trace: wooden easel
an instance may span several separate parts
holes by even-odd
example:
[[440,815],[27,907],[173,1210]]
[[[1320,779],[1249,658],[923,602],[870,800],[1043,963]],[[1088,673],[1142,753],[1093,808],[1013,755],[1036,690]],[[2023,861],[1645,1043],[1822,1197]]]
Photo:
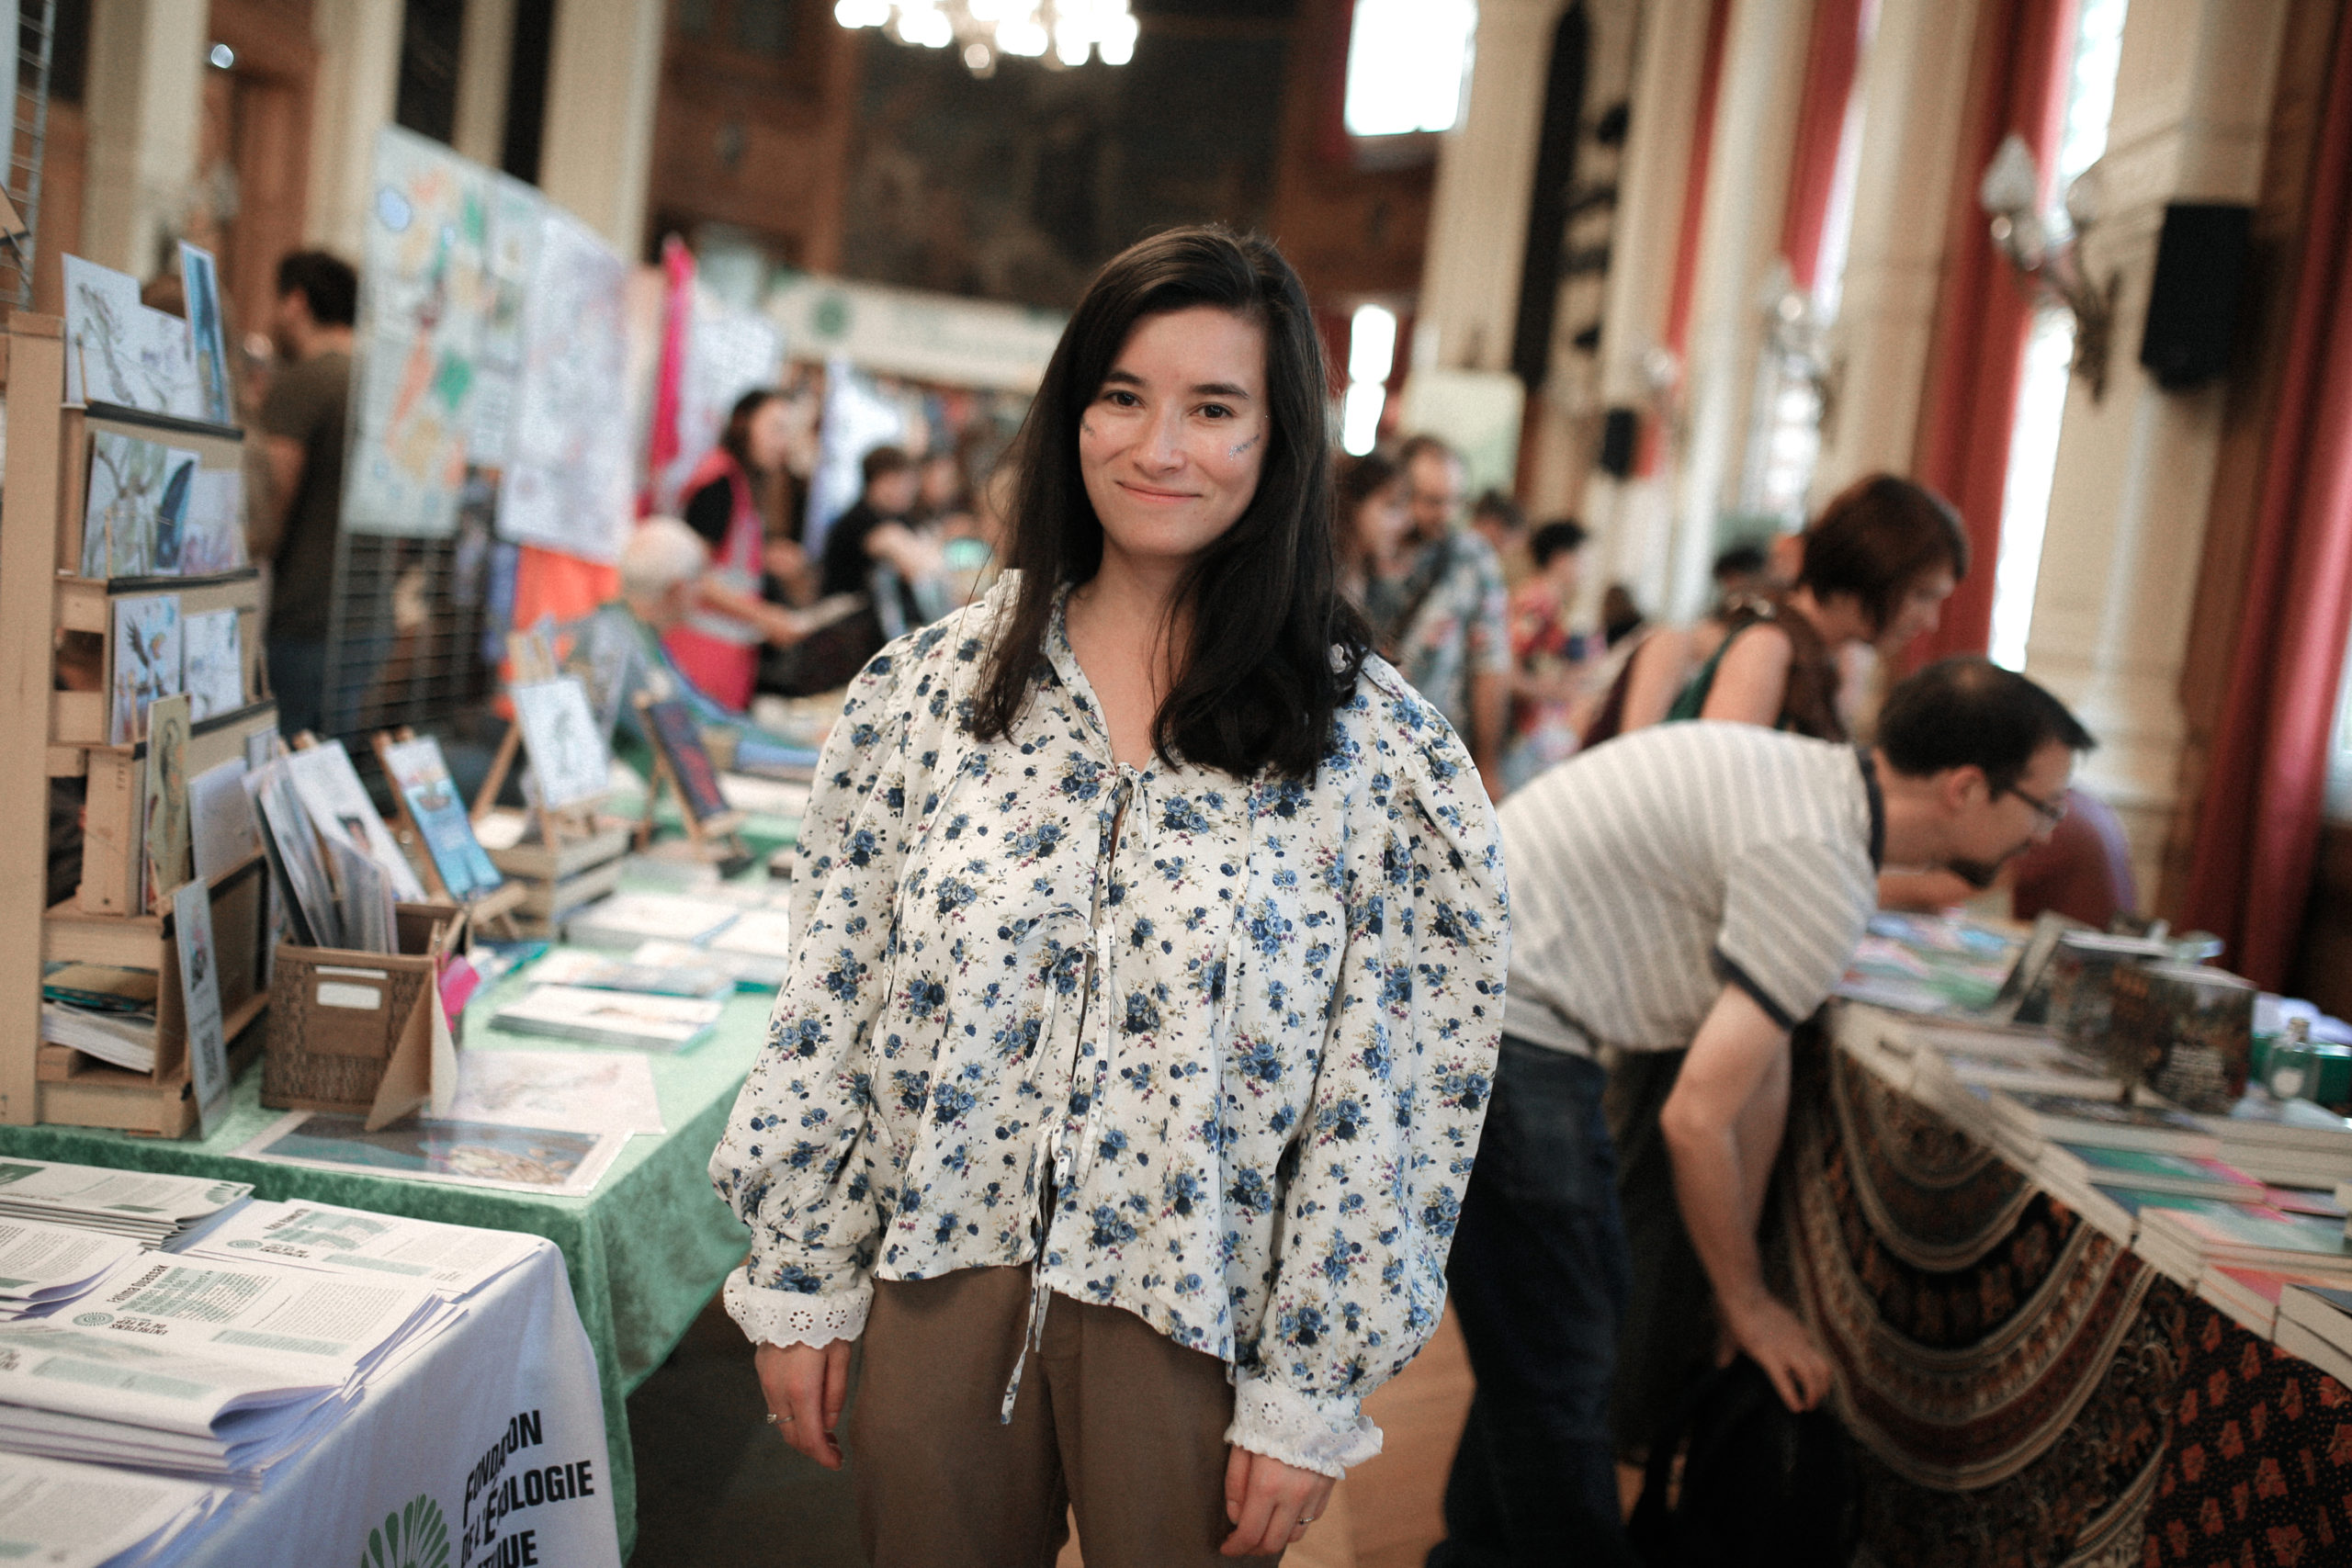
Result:
[[[469,927],[480,931],[488,919],[499,919],[503,934],[511,940],[520,936],[512,913],[525,900],[528,888],[511,878],[492,891],[469,901],[458,899],[441,874],[421,825],[415,820],[405,795],[395,783],[391,791],[401,828],[424,852],[421,858],[428,890],[441,902],[459,905],[467,910]],[[416,739],[413,727],[401,726],[395,731],[379,732],[371,742],[389,780],[391,772],[388,756],[390,745]]]
[[676,800],[694,858],[718,863],[737,862],[749,863],[749,852],[737,837],[749,814],[730,808],[701,818],[696,816],[689,792],[685,789],[656,729],[650,710],[654,705],[652,698],[640,692],[634,700],[653,757],[654,777],[649,782],[643,815],[637,830],[639,849],[650,845],[654,836],[657,804],[664,782]]
[[[597,835],[597,814],[606,797],[601,793],[551,809],[542,797],[531,802],[530,811],[548,851],[559,852],[566,842],[590,840]],[[513,684],[533,684],[555,679],[560,671],[544,633],[537,629],[512,637],[509,646]],[[501,742],[469,815],[479,825],[492,811],[524,743],[519,712]]]

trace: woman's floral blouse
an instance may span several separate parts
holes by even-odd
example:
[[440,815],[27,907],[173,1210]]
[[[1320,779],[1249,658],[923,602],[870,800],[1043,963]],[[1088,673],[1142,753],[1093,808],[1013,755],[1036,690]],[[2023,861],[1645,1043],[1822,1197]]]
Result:
[[1384,661],[1370,660],[1314,783],[1118,762],[1057,614],[1032,699],[1010,737],[983,744],[962,728],[994,622],[1018,586],[1010,574],[978,606],[890,645],[858,677],[826,748],[801,832],[791,978],[776,998],[767,1043],[709,1166],[714,1183],[754,1233],[750,1262],[727,1283],[728,1306],[755,1341],[819,1344],[861,1333],[874,1278],[916,1280],[974,1266],[1032,1264],[1041,1289],[1134,1312],[1175,1340],[1227,1360],[1238,1385],[1232,1442],[1331,1475],[1379,1448],[1360,1403],[1422,1346],[1441,1314],[1446,1259],[1496,1062],[1508,943],[1504,878],[1493,813],[1454,732]]

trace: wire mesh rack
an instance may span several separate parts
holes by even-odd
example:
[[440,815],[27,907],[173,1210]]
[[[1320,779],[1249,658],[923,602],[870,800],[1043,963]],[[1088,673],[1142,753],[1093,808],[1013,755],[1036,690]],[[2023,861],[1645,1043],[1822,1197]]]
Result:
[[30,306],[48,121],[51,71],[56,28],[56,0],[17,0],[17,23],[12,45],[17,88],[9,141],[0,181],[24,228],[21,236],[0,243],[0,296],[20,308]]

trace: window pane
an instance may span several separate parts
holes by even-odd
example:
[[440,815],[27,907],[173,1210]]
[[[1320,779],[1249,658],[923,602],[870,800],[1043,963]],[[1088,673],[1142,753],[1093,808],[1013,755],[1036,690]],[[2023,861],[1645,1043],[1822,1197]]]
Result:
[[1348,64],[1344,115],[1348,130],[1358,137],[1447,130],[1456,123],[1470,67],[1476,15],[1476,0],[1359,0],[1353,21]]

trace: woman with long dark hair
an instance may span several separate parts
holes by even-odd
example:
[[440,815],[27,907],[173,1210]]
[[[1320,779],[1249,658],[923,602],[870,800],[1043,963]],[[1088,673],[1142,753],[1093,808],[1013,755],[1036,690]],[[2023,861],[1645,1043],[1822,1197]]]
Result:
[[774,388],[757,388],[739,397],[718,444],[699,461],[682,488],[682,517],[708,545],[712,562],[696,587],[694,610],[685,621],[664,634],[664,644],[675,662],[703,692],[731,711],[743,711],[752,695],[761,645],[788,646],[805,636],[804,621],[789,609],[767,603],[762,596],[762,576],[766,564],[765,525],[757,502],[758,477],[782,472],[790,441],[790,413],[785,392]]
[[797,1449],[833,1466],[852,1342],[864,1345],[859,1397],[846,1430],[867,1553],[875,1565],[1051,1563],[1071,1507],[1090,1558],[1142,1566],[1278,1555],[1320,1511],[1333,1478],[1379,1447],[1362,1399],[1412,1358],[1439,1321],[1446,1254],[1493,1072],[1508,939],[1495,822],[1462,742],[1376,654],[1337,589],[1325,370],[1303,288],[1269,243],[1189,228],[1131,247],[1095,278],[1049,364],[1020,442],[1011,568],[982,602],[885,649],[854,683],[801,829],[792,971],[711,1174],[753,1232],[750,1261],[727,1282],[728,1307],[753,1340],[770,1417]]

